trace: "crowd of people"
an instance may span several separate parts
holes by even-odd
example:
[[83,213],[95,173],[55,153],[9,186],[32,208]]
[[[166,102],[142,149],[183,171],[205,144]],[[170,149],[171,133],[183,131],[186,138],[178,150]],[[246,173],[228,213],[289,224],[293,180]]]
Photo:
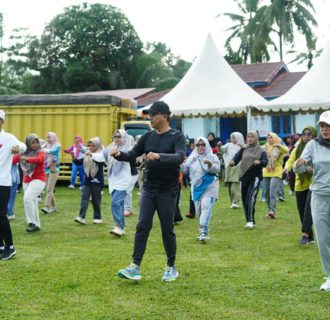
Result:
[[[197,137],[193,142],[187,141],[181,132],[170,127],[169,120],[171,112],[167,103],[158,100],[149,109],[143,111],[149,115],[153,130],[135,140],[123,130],[115,130],[112,142],[105,148],[99,137],[92,137],[84,144],[81,135],[76,135],[73,145],[63,151],[72,156],[72,176],[68,187],[74,190],[77,173],[79,176],[81,196],[79,215],[73,221],[84,225],[89,202],[93,208],[93,223],[102,224],[101,202],[104,185],[104,168],[107,167],[109,193],[111,197],[111,209],[114,226],[109,232],[116,237],[125,236],[125,219],[133,214],[132,191],[138,180],[140,189],[139,213],[131,265],[118,271],[118,276],[125,279],[140,280],[142,276],[140,270],[155,212],[158,214],[167,261],[161,281],[175,281],[179,274],[175,267],[176,249],[176,237],[173,224],[182,219],[179,207],[180,189],[182,184],[190,187],[189,211],[186,216],[191,219],[197,216],[199,234],[196,239],[203,243],[210,240],[210,223],[214,206],[219,196],[220,179],[228,189],[231,210],[242,206],[245,214],[245,228],[254,229],[256,225],[255,216],[255,206],[260,187],[266,203],[266,217],[273,219],[277,218],[276,203],[284,199],[283,185],[287,179],[291,193],[295,193],[297,209],[301,223],[301,245],[314,244],[313,224],[323,267],[327,277],[320,290],[330,290],[330,124],[330,111],[322,112],[319,121],[320,133],[312,126],[306,126],[300,135],[294,135],[287,144],[274,132],[267,133],[265,145],[260,145],[258,133],[250,130],[245,137],[239,132],[233,132],[228,143],[223,145],[215,139],[214,133],[210,132],[207,137]],[[23,173],[22,182],[24,192],[23,201],[28,233],[41,231],[38,203],[40,194],[45,193],[45,199],[42,211],[46,214],[56,213],[57,209],[54,191],[60,169],[59,159],[61,144],[55,132],[48,132],[43,141],[35,134],[29,134],[23,143],[3,130],[6,114],[0,109],[0,260],[8,260],[16,255],[9,220],[15,218],[13,210],[17,188],[20,182],[19,167]]]

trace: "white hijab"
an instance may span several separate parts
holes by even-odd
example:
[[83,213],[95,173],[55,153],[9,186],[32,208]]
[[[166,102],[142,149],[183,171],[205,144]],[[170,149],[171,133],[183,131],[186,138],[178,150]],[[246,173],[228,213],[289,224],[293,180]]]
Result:
[[196,146],[195,148],[189,156],[186,161],[186,166],[190,168],[190,167],[194,166],[193,167],[190,171],[189,175],[191,179],[192,184],[197,185],[199,185],[202,181],[202,177],[207,173],[208,169],[208,165],[203,162],[204,158],[212,161],[213,154],[212,149],[209,143],[208,139],[207,139],[203,137],[197,137],[195,140],[195,145],[201,141],[206,144],[205,145],[205,149],[203,153],[198,153],[197,148]]

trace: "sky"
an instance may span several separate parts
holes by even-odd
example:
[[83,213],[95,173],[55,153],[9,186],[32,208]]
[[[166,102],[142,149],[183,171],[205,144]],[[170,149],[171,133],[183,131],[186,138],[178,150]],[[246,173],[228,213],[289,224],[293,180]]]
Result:
[[[191,62],[200,52],[206,39],[207,33],[211,34],[221,53],[226,54],[222,46],[229,34],[224,30],[232,25],[230,21],[226,16],[215,17],[219,14],[227,12],[239,12],[235,0],[195,0],[191,1],[177,0],[102,0],[96,1],[84,0],[0,0],[0,10],[4,17],[4,45],[9,42],[8,38],[12,29],[24,27],[29,29],[31,34],[40,36],[46,24],[50,22],[53,17],[64,12],[64,8],[84,2],[109,4],[121,9],[134,27],[143,43],[156,41],[165,43],[172,50],[173,54]],[[323,48],[330,34],[330,21],[329,17],[330,7],[330,0],[311,0],[316,10],[315,15],[319,25],[315,32],[318,38],[318,48]],[[303,40],[301,37],[296,43],[296,50],[304,51]],[[306,70],[305,66],[288,65],[291,71],[300,70]],[[273,54],[271,62],[279,61],[279,54]],[[262,0],[264,4],[268,4],[270,0]]]

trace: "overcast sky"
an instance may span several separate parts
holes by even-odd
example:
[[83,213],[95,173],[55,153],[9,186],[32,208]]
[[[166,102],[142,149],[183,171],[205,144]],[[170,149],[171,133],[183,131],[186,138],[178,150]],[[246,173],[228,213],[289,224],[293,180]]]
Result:
[[[47,23],[58,14],[62,13],[65,7],[83,2],[111,4],[121,9],[128,18],[136,30],[143,43],[157,41],[166,43],[173,53],[188,61],[192,61],[199,53],[204,43],[207,33],[211,33],[220,51],[224,54],[223,45],[224,41],[228,35],[224,30],[230,26],[230,20],[225,17],[215,18],[219,13],[230,12],[237,12],[237,6],[233,0],[194,0],[190,1],[176,0],[103,0],[96,1],[68,0],[0,0],[0,11],[4,16],[4,29],[5,33],[4,44],[12,29],[23,27],[29,28],[31,34],[40,35]],[[324,47],[325,40],[330,37],[330,0],[311,0],[314,5],[319,26],[316,31],[319,40],[318,47]],[[271,61],[279,61],[278,55],[274,54]],[[298,49],[304,49],[300,44],[302,39],[296,43]],[[268,4],[270,0],[263,0],[264,4]],[[304,70],[306,66],[299,66],[300,70]],[[298,68],[290,65],[289,70]]]

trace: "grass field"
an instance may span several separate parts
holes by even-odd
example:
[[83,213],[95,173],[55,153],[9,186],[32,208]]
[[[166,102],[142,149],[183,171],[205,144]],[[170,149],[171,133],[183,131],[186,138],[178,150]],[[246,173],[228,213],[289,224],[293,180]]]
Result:
[[[288,196],[286,201],[278,204],[277,220],[270,220],[264,217],[266,210],[266,204],[258,201],[256,217],[257,228],[245,231],[243,209],[229,209],[227,188],[221,187],[219,200],[216,205],[210,228],[211,241],[204,245],[195,240],[198,232],[196,219],[185,219],[176,229],[178,247],[176,265],[180,275],[176,282],[164,283],[160,281],[166,261],[160,233],[158,218],[154,218],[154,223],[141,269],[143,278],[138,284],[118,278],[116,274],[119,268],[126,267],[131,261],[131,257],[137,214],[127,219],[127,237],[115,238],[108,233],[112,223],[108,194],[105,189],[102,206],[104,225],[92,225],[91,205],[88,212],[86,226],[79,225],[73,221],[79,210],[80,191],[57,186],[58,213],[50,215],[41,214],[42,228],[40,233],[28,234],[26,230],[21,193],[17,197],[15,209],[16,220],[11,221],[17,253],[14,259],[0,262],[1,282],[1,319],[214,319],[329,319],[330,294],[319,292],[319,286],[324,280],[316,244],[302,247],[299,243],[301,234],[294,196]],[[189,192],[185,188],[181,204],[182,214],[187,213]],[[137,206],[136,189],[134,195],[135,209]]]

